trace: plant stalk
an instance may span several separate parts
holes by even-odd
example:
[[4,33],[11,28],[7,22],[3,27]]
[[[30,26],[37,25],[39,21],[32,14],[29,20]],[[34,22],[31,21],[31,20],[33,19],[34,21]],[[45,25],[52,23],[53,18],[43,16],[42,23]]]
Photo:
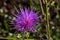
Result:
[[48,9],[47,0],[45,0],[46,4],[46,25],[47,23],[46,27],[47,35],[48,36],[47,40],[50,40],[50,26],[49,22],[50,14],[48,11],[50,11]]

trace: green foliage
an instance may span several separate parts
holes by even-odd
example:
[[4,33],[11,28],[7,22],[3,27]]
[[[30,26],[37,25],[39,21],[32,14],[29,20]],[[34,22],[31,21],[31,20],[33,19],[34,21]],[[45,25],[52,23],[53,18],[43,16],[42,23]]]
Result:
[[[17,0],[15,0],[13,1],[13,0],[9,0],[9,1],[3,1],[1,0],[1,2],[0,3],[1,5],[0,5],[0,39],[7,39],[7,40],[45,40],[46,39],[46,40],[60,40],[60,36],[59,35],[60,35],[60,0],[29,0],[29,1],[26,0],[26,1],[23,0],[23,1],[19,0],[17,1]],[[40,19],[41,23],[38,25],[36,27],[38,28],[36,30],[37,32],[36,33],[28,32],[27,33],[22,33],[22,32],[15,33],[16,31],[15,31],[15,26],[14,25],[12,25],[14,23],[10,24],[12,22],[13,17],[15,17],[15,15],[14,14],[17,14],[17,12],[19,12],[21,8],[24,8],[26,5],[28,5],[28,8],[32,9],[38,13],[38,15],[41,15]],[[25,2],[26,4],[24,4]],[[2,5],[4,5],[3,7]],[[28,5],[28,4],[30,4]],[[31,5],[29,6],[29,5]],[[6,16],[6,15],[8,15]],[[27,2],[27,3],[26,3]],[[10,16],[10,17],[9,17]],[[10,28],[11,27],[11,28]]]

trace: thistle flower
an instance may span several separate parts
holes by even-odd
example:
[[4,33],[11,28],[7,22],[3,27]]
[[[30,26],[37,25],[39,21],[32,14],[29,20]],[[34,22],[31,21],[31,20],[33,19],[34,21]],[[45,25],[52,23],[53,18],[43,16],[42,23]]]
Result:
[[38,13],[33,12],[35,11],[29,10],[25,8],[25,10],[21,9],[21,13],[20,11],[16,16],[18,17],[14,20],[16,27],[16,29],[21,32],[27,32],[28,31],[35,32],[36,28],[36,26],[39,22],[39,18],[37,14]]

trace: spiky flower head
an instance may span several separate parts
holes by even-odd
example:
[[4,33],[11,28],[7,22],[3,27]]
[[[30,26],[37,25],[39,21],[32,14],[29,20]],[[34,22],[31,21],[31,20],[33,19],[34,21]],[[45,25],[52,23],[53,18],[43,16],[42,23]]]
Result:
[[16,29],[21,32],[25,32],[29,31],[34,32],[36,30],[36,26],[39,22],[39,18],[37,14],[38,13],[33,12],[35,11],[29,10],[25,8],[25,10],[21,9],[21,12],[20,12],[16,15],[17,17],[15,20]]

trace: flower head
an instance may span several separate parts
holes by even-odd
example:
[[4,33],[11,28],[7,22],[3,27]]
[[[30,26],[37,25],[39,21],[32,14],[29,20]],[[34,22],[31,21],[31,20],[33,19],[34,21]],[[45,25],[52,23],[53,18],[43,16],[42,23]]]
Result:
[[29,10],[25,8],[25,10],[21,9],[21,12],[15,16],[17,16],[17,18],[15,20],[16,29],[21,32],[21,31],[24,32],[30,31],[34,32],[36,30],[36,26],[39,22],[39,18],[37,14],[38,13],[33,12],[35,11]]

